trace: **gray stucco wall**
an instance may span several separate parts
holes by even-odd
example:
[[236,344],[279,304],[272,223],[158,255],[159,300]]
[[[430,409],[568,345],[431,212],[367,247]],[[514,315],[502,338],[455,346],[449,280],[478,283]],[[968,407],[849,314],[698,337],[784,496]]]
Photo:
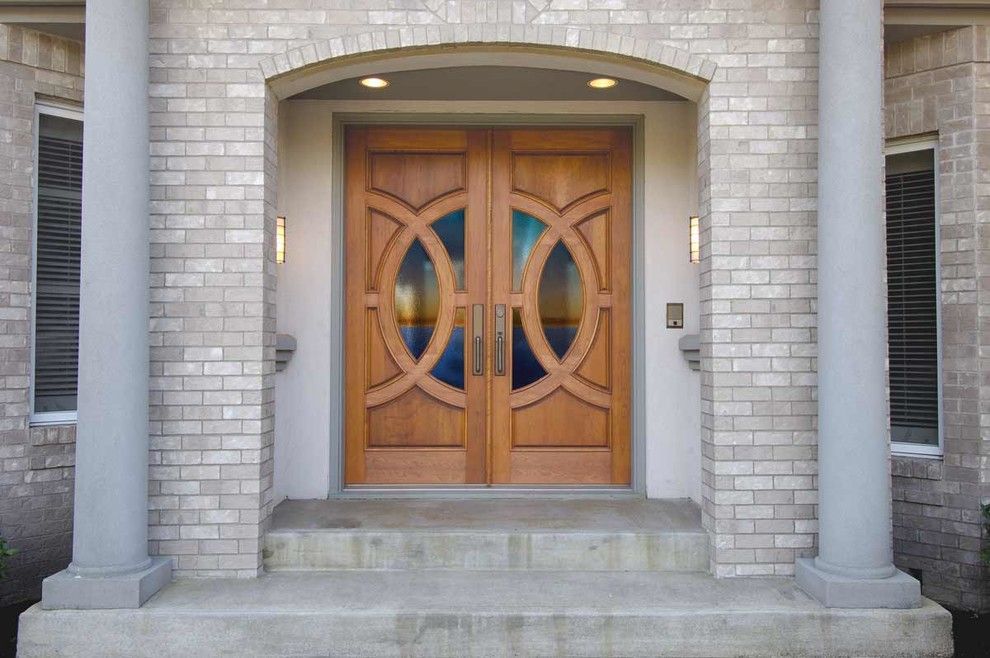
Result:
[[75,426],[29,427],[30,339],[35,141],[35,100],[52,99],[80,103],[82,98],[82,48],[80,44],[0,23],[0,470],[0,532],[19,553],[9,561],[8,578],[0,583],[0,605],[40,595],[40,580],[68,565],[71,554],[73,468]]
[[990,186],[990,27],[960,29],[919,38],[889,46],[886,55],[886,130],[888,139],[937,133],[940,194],[941,288],[944,459],[897,457],[892,458],[895,563],[903,569],[920,570],[924,594],[946,605],[973,610],[990,610],[990,569],[979,562],[979,548],[988,542],[982,535],[980,503],[990,500]]

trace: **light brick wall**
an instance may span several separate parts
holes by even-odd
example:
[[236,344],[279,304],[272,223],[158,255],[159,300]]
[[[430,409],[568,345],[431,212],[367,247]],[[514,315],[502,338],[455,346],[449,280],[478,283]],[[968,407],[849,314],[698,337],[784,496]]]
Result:
[[[704,52],[720,66],[710,86],[706,139],[710,186],[702,194],[708,212],[703,227],[708,237],[702,265],[702,445],[704,520],[713,537],[712,570],[718,576],[793,574],[795,557],[813,555],[817,528],[815,360],[815,234],[817,166],[817,2],[801,1],[784,3],[747,2],[711,3],[709,11],[687,12],[707,24],[668,27],[683,48]],[[677,12],[657,12],[658,18]]]
[[990,36],[990,28],[968,28],[909,40],[889,47],[886,54],[887,137],[894,138],[937,132],[939,143],[940,225],[944,458],[940,461],[902,457],[892,459],[895,562],[902,568],[921,570],[924,594],[949,605],[970,610],[990,610],[990,569],[979,564],[981,537],[980,502],[990,500],[990,186]]
[[[702,271],[703,513],[713,541],[712,571],[721,576],[793,573],[794,557],[813,555],[816,532],[815,371],[815,226],[817,70],[817,0],[653,0],[499,0],[447,2],[428,0],[286,0],[274,3],[221,0],[152,0],[151,50],[152,194],[152,351],[151,552],[174,557],[178,576],[255,575],[272,502],[274,269],[277,102],[264,77],[280,54],[291,69],[301,67],[310,55],[335,53],[334,38],[357,34],[354,49],[373,47],[372,32],[415,26],[426,41],[463,41],[485,29],[508,36],[536,27],[556,40],[566,28],[584,28],[612,37],[634,37],[643,48],[671,54],[671,64],[697,73],[714,62],[713,78],[699,104],[699,174],[704,245]],[[990,482],[990,366],[985,345],[990,315],[990,202],[986,185],[990,161],[990,73],[986,30],[965,31],[901,44],[888,52],[888,134],[892,136],[941,131],[942,227],[947,447],[944,464],[894,459],[895,537],[899,564],[924,570],[927,594],[968,607],[986,606],[986,588],[972,559],[979,540],[974,509]],[[0,207],[7,248],[0,252],[0,376],[2,383],[0,532],[59,548],[54,562],[29,549],[14,564],[25,573],[54,571],[68,561],[72,428],[28,430],[27,403],[33,108],[35,94],[81,100],[81,55],[79,45],[0,25]]]
[[[439,34],[433,26],[454,25],[460,42],[484,26],[508,40],[525,26],[587,28],[613,37],[634,37],[656,48],[675,47],[681,68],[698,55],[719,65],[702,105],[701,159],[707,245],[703,273],[704,517],[714,541],[713,570],[719,575],[790,574],[795,556],[815,553],[814,368],[814,240],[817,42],[817,1],[713,0],[489,1],[286,0],[276,3],[152,0],[153,301],[152,551],[177,557],[177,575],[253,574],[258,570],[261,535],[271,507],[272,413],[272,258],[274,109],[259,62],[292,50],[291,65],[298,67],[335,37],[415,26],[429,39]],[[370,36],[354,43],[374,45]]]
[[0,533],[20,553],[9,561],[9,578],[0,582],[0,605],[40,595],[40,579],[65,567],[71,558],[72,499],[75,426],[29,427],[32,250],[34,225],[35,121],[35,100],[41,98],[80,102],[82,98],[82,49],[79,43],[0,23],[0,467]]

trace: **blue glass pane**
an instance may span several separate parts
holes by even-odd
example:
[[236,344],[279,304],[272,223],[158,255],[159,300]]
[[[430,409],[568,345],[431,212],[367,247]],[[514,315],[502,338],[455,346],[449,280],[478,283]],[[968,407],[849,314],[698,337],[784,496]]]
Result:
[[540,236],[546,229],[546,225],[530,215],[521,211],[514,210],[512,216],[513,223],[512,234],[513,274],[513,290],[520,290],[523,272],[532,250]]
[[575,338],[582,313],[583,299],[583,287],[576,264],[571,254],[563,242],[557,242],[550,254],[543,270],[539,287],[539,313],[547,340],[559,358],[563,358]]
[[536,358],[527,339],[522,323],[521,316],[518,308],[514,308],[512,319],[512,389],[516,390],[532,384],[545,376],[546,372]]
[[458,308],[455,317],[455,325],[449,341],[442,354],[440,359],[430,373],[437,379],[455,388],[463,390],[465,381],[464,364],[464,308]]
[[439,308],[439,286],[434,265],[421,242],[417,238],[409,248],[400,266],[396,282],[394,297],[396,319],[402,336],[413,358],[418,360],[427,346],[434,332]]
[[455,275],[455,285],[458,290],[464,290],[465,252],[465,211],[461,209],[450,213],[432,223],[431,227],[443,244],[452,262]]

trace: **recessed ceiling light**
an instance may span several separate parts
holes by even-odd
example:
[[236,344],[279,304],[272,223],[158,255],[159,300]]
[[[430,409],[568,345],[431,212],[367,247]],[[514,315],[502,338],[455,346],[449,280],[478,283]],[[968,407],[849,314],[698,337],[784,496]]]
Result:
[[376,77],[369,77],[360,80],[360,84],[366,87],[374,89],[378,89],[386,87],[389,85],[388,81],[384,79]]
[[618,81],[611,78],[596,78],[588,81],[588,86],[595,89],[608,89],[617,85]]

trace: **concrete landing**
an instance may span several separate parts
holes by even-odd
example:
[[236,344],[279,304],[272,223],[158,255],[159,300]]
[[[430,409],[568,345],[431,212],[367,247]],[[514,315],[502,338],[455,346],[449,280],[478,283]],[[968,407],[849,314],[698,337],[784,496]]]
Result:
[[593,571],[606,570],[673,571],[708,571],[708,537],[702,527],[699,508],[688,500],[549,500],[545,499],[459,500],[419,500],[373,500],[285,501],[276,507],[265,543],[264,562],[268,571],[347,569],[469,569]]
[[952,651],[950,615],[932,602],[911,610],[860,610],[826,609],[796,588],[792,579],[716,579],[704,574],[637,572],[343,571],[339,572],[267,574],[255,580],[185,580],[169,585],[140,609],[99,611],[43,610],[36,605],[21,616],[18,655],[22,658],[49,656],[193,657],[198,656],[632,656],[950,656]]

